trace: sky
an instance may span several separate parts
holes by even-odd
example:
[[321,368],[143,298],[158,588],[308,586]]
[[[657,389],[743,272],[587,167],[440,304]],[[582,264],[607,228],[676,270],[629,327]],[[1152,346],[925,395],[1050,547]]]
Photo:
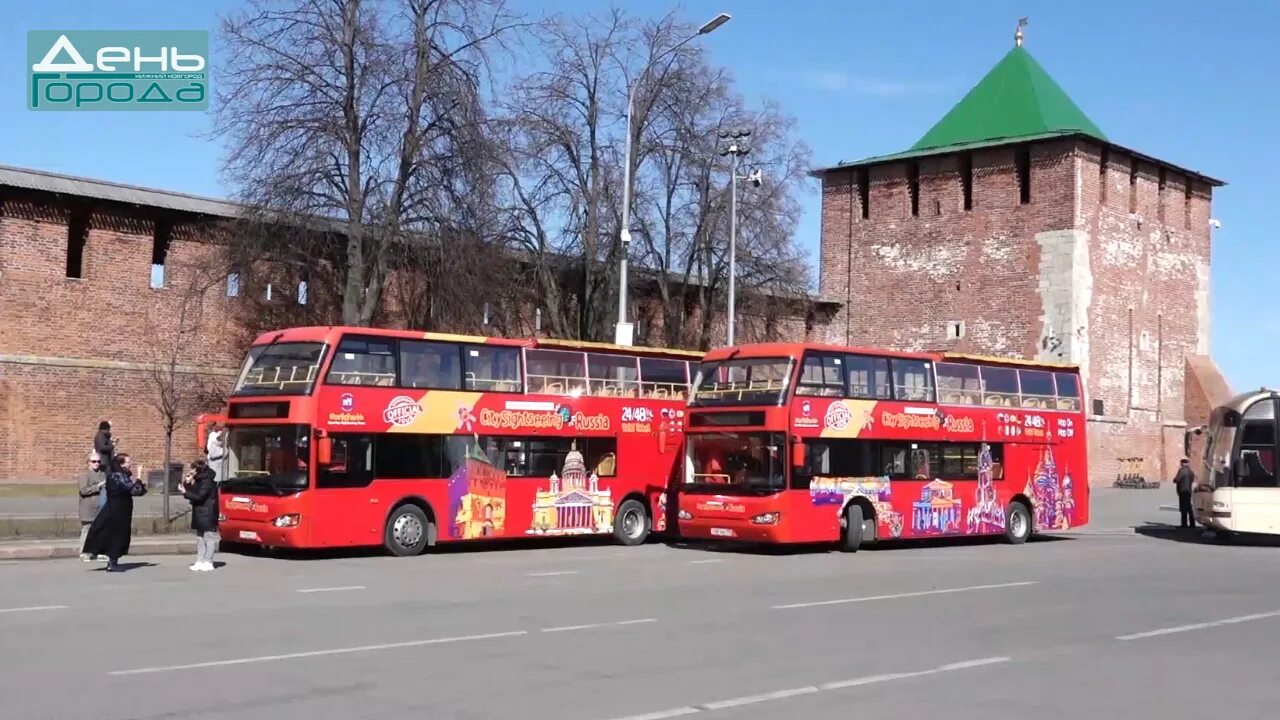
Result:
[[[725,11],[733,20],[701,40],[712,61],[731,69],[741,92],[751,101],[775,100],[797,119],[797,132],[809,145],[819,166],[908,148],[1010,49],[1017,18],[1029,16],[1025,47],[1113,142],[1229,182],[1215,193],[1213,215],[1223,226],[1214,232],[1211,283],[1211,352],[1235,391],[1280,383],[1280,366],[1263,351],[1280,344],[1280,314],[1270,315],[1256,289],[1270,287],[1266,267],[1280,266],[1280,246],[1272,242],[1275,200],[1280,196],[1279,94],[1270,90],[1280,67],[1280,54],[1267,29],[1280,27],[1280,4],[1201,0],[1036,2],[920,0],[912,3],[868,3],[828,0],[786,3],[775,0],[703,0],[676,5],[657,0],[618,0],[617,5],[637,15],[662,15],[674,9],[691,22],[700,23]],[[0,163],[209,196],[228,196],[220,174],[222,148],[210,135],[210,116],[201,112],[37,113],[26,109],[25,33],[40,29],[217,29],[218,15],[241,5],[235,0],[206,0],[198,4],[135,0],[125,3],[54,0],[26,3],[0,1],[0,98]],[[511,0],[521,11],[576,12],[607,9],[606,2],[587,0]],[[798,238],[816,257],[819,229],[817,184],[807,190]],[[219,52],[214,34],[211,64],[216,84]]]

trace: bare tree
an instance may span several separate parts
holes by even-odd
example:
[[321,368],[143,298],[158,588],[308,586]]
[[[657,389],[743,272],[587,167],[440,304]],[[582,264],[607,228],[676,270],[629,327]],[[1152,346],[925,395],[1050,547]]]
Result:
[[548,310],[550,332],[589,339],[607,339],[618,286],[616,267],[620,256],[621,202],[628,93],[634,92],[632,127],[634,192],[632,261],[637,264],[637,281],[655,285],[664,336],[644,339],[675,347],[708,346],[727,277],[729,164],[718,155],[718,132],[741,127],[752,129],[755,148],[750,163],[770,176],[766,186],[743,194],[739,210],[738,279],[743,291],[804,290],[806,279],[794,232],[809,159],[807,148],[794,138],[793,122],[772,104],[752,110],[736,92],[728,72],[710,65],[696,44],[677,46],[697,30],[671,15],[652,22],[638,22],[615,9],[607,15],[548,20],[538,44],[542,69],[517,79],[502,106],[504,144],[510,151],[499,164],[509,237],[530,257],[542,306]]
[[340,281],[341,319],[346,324],[369,325],[377,313],[390,270],[411,250],[410,235],[432,236],[453,226],[465,198],[484,191],[484,107],[480,90],[489,48],[515,23],[500,0],[254,0],[250,10],[224,18],[222,27],[228,65],[220,83],[216,132],[227,139],[231,151],[224,170],[244,202],[257,210],[255,220],[274,227],[308,228],[293,235],[293,254],[308,258],[306,265]]
[[198,413],[223,406],[231,378],[206,374],[200,364],[199,340],[205,335],[206,323],[212,320],[207,303],[210,296],[217,296],[226,274],[213,271],[206,263],[171,264],[169,270],[173,280],[168,290],[177,293],[178,307],[176,313],[150,314],[142,336],[149,355],[146,372],[150,392],[146,400],[156,411],[165,435],[162,490],[163,511],[166,522],[171,522],[169,483],[169,469],[173,459],[173,439],[175,431],[192,421]]

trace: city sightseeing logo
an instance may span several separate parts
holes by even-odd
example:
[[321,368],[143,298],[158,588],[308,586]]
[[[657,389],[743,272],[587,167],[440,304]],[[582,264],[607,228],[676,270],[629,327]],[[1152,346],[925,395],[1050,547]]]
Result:
[[384,421],[397,426],[406,426],[412,424],[417,417],[423,412],[421,405],[411,397],[401,395],[394,398],[388,405],[383,414]]
[[350,412],[354,407],[354,399],[351,393],[345,393],[341,396],[340,403],[341,409],[345,412]]

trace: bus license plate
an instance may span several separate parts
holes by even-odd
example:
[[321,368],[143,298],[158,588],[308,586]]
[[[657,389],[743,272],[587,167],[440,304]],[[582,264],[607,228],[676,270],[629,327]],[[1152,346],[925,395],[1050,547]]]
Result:
[[726,537],[734,537],[734,531],[730,529],[720,528],[711,528],[710,533],[715,536]]
[[254,540],[260,540],[258,533],[254,531],[243,531],[243,530],[239,532],[239,536],[241,539]]

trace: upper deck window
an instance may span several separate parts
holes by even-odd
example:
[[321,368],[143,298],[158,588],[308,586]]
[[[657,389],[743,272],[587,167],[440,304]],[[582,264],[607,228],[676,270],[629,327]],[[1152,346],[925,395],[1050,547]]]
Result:
[[953,404],[981,405],[982,400],[981,383],[978,366],[952,363],[938,363],[936,366],[939,402]]
[[350,335],[344,337],[338,347],[325,379],[327,385],[396,386],[396,339]]
[[844,363],[848,380],[848,393],[850,397],[864,399],[890,399],[892,395],[888,358],[859,355],[846,355]]
[[796,391],[797,395],[832,397],[841,397],[845,396],[844,362],[843,357],[837,354],[809,352],[805,354],[801,372]]
[[477,345],[464,348],[465,373],[464,378],[466,391],[518,392],[522,389],[519,348],[491,345]]
[[561,395],[581,395],[586,393],[587,380],[586,375],[585,353],[553,350],[531,349],[526,352],[528,392]]
[[233,391],[233,395],[305,395],[311,393],[324,352],[324,344],[317,342],[281,342],[255,346],[251,348]]
[[635,397],[640,394],[640,381],[639,368],[636,357],[596,353],[587,353],[587,361],[589,376],[589,395],[603,397]]
[[963,363],[937,363],[938,401],[945,404],[978,405],[1066,411],[1079,411],[1081,407],[1079,377],[1073,373],[1023,368],[1019,369]]
[[898,400],[913,402],[934,402],[934,397],[933,377],[929,361],[900,358],[895,358],[890,361],[893,372],[894,398]]
[[644,396],[649,397],[681,400],[685,398],[690,385],[689,376],[689,365],[688,361],[651,358],[640,358],[639,363],[641,388]]
[[456,390],[461,388],[462,375],[460,347],[455,344],[421,341],[403,340],[399,342],[400,360],[400,387]]
[[701,363],[690,405],[696,407],[739,405],[780,405],[786,394],[792,361],[788,358],[742,358]]

